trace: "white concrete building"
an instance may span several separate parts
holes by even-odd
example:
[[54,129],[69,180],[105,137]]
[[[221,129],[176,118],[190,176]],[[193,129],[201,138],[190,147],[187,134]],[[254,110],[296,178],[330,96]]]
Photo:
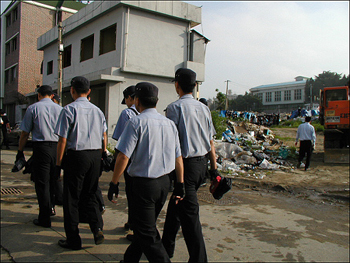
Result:
[[296,109],[299,107],[303,108],[305,99],[305,85],[308,78],[301,76],[297,76],[294,82],[288,82],[257,86],[258,87],[251,88],[250,91],[253,95],[257,95],[261,100],[264,106],[264,112],[271,113],[289,112]]
[[[172,80],[177,69],[181,67],[190,68],[196,72],[198,84],[204,81],[205,65],[205,47],[209,40],[191,28],[201,23],[201,8],[196,6],[179,1],[94,1],[63,22],[63,106],[71,101],[69,89],[71,79],[75,76],[84,76],[91,81],[91,102],[99,106],[105,114],[108,124],[108,135],[111,136],[120,113],[126,106],[120,104],[123,98],[123,90],[127,87],[142,81],[152,82],[160,89],[157,110],[162,113],[167,105],[178,98]],[[42,66],[43,78],[43,84],[51,85],[54,89],[58,89],[58,28],[56,27],[38,38],[38,50],[44,50],[44,58]]]

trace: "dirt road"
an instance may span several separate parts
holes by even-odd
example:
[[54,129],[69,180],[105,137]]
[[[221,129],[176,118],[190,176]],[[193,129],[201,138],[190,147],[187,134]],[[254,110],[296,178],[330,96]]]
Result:
[[[312,155],[310,168],[306,172],[303,168],[298,169],[295,167],[291,171],[275,170],[271,170],[265,173],[265,177],[257,182],[257,179],[252,180],[249,171],[248,174],[236,176],[234,179],[235,186],[240,188],[249,187],[249,188],[272,189],[281,192],[287,192],[291,194],[304,196],[307,198],[321,198],[319,199],[329,198],[349,202],[349,164],[325,164],[323,161],[323,132],[317,132],[316,148]],[[294,146],[297,128],[274,128],[272,133],[282,139],[283,145],[290,146]],[[288,161],[296,166],[297,158],[289,158]]]

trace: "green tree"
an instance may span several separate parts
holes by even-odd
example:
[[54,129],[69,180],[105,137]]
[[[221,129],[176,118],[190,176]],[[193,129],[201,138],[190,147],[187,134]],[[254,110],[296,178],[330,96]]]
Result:
[[246,92],[244,95],[238,95],[236,99],[232,100],[229,101],[229,108],[230,110],[241,111],[260,111],[260,110],[262,107],[262,103],[260,99],[256,96],[251,94],[251,93]]
[[310,104],[311,100],[311,95],[313,101],[318,101],[319,100],[320,90],[321,90],[325,87],[342,86],[348,86],[349,84],[349,74],[348,76],[329,71],[323,71],[323,73],[319,74],[319,75],[309,79],[306,83],[305,86],[305,102]]
[[217,94],[216,98],[218,102],[218,106],[217,109],[221,110],[225,109],[226,97],[226,95],[221,92],[220,91],[219,93],[217,88],[216,91],[218,92]]

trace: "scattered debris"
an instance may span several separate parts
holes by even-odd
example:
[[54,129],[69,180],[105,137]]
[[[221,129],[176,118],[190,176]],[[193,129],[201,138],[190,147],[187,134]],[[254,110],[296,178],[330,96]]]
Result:
[[262,179],[266,177],[266,170],[277,170],[290,171],[294,168],[292,164],[288,162],[288,157],[292,156],[296,152],[288,147],[284,146],[280,140],[274,137],[272,130],[265,126],[242,121],[243,122],[235,122],[227,119],[227,129],[222,135],[222,139],[214,142],[217,158],[218,169],[229,174],[227,176],[232,177],[240,175],[244,175],[247,177],[253,177],[257,179]]

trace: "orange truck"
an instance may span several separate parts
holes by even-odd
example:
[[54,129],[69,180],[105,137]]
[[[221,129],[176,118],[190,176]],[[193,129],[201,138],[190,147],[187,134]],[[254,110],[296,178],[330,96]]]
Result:
[[350,124],[349,126],[350,118],[350,90],[348,86],[340,86],[338,87],[326,87],[321,91],[320,98],[320,112],[319,119],[321,124],[324,125],[324,163],[349,163],[349,158]]

